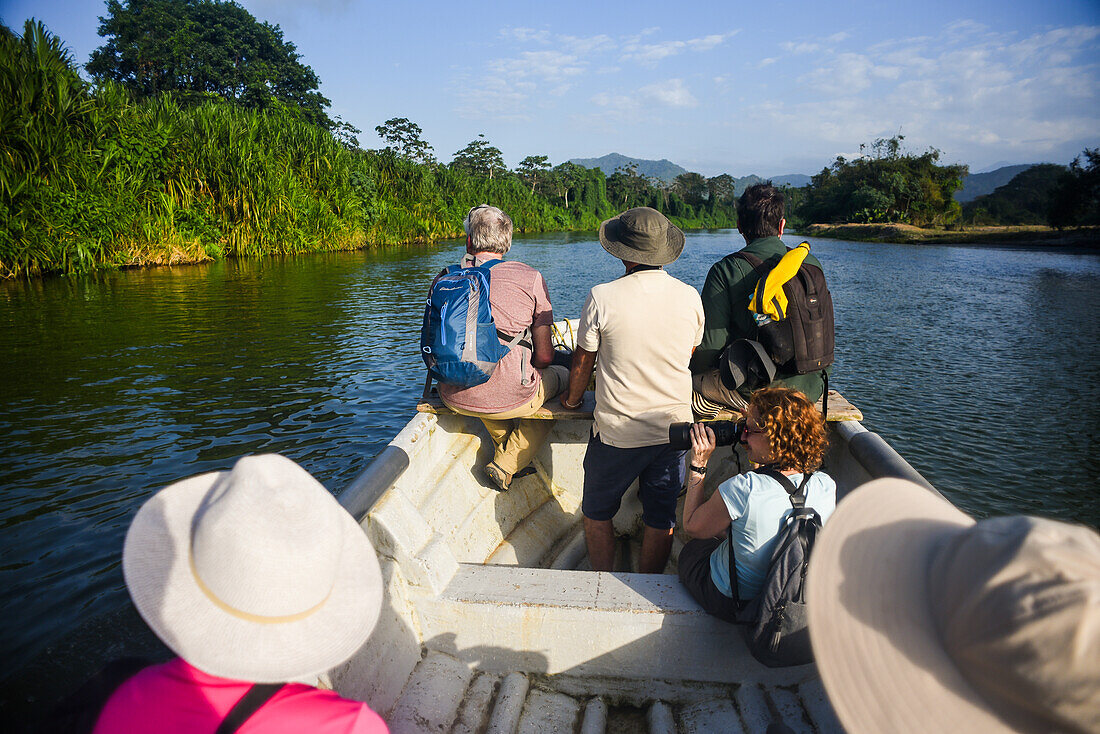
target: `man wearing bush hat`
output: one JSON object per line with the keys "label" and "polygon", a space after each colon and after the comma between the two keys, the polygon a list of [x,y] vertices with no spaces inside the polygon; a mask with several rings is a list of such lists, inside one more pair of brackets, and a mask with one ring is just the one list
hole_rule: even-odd
{"label": "man wearing bush hat", "polygon": [[628,487],[638,478],[644,528],[640,565],[641,572],[662,572],[671,548],[677,498],[684,481],[684,452],[672,449],[668,442],[669,424],[691,420],[691,377],[687,364],[702,335],[703,309],[697,290],[671,276],[662,269],[680,256],[685,243],[684,234],[657,210],[640,206],[602,223],[599,234],[601,246],[625,265],[625,275],[592,288],[581,315],[569,384],[560,401],[565,408],[577,409],[594,370],[596,379],[593,431],[585,455],[582,506],[589,559],[594,570],[613,570],[615,545],[613,519]]}

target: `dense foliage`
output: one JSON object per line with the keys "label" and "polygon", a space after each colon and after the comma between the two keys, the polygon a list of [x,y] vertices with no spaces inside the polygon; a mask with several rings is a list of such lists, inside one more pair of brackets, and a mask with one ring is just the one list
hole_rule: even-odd
{"label": "dense foliage", "polygon": [[1100,149],[1087,149],[1071,163],[1068,171],[1063,173],[1052,192],[1049,219],[1050,225],[1060,229],[1069,226],[1093,226],[1100,225]]}
{"label": "dense foliage", "polygon": [[93,88],[82,81],[59,41],[30,20],[21,39],[5,29],[0,40],[0,218],[0,274],[87,270],[95,267],[196,260],[228,254],[252,254],[350,246],[362,242],[372,214],[373,191],[357,171],[351,154],[325,130],[282,106],[259,112],[215,100],[181,106],[170,94],[134,102],[120,86],[107,81]]}
{"label": "dense foliage", "polygon": [[260,109],[283,105],[300,111],[307,120],[330,128],[333,124],[324,112],[330,103],[318,90],[321,81],[310,67],[302,63],[293,43],[285,41],[280,27],[258,22],[247,10],[230,0],[107,0],[108,16],[100,18],[99,34],[108,41],[93,52],[86,69],[98,80],[111,80],[124,86],[139,100],[170,92],[198,95],[213,94],[246,107]]}
{"label": "dense foliage", "polygon": [[798,218],[808,222],[891,222],[912,224],[918,226],[941,226],[954,222],[961,215],[961,207],[953,198],[953,193],[960,188],[967,169],[962,165],[939,165],[940,151],[932,149],[918,156],[902,151],[903,136],[899,135],[888,139],[879,139],[870,146],[871,152],[851,161],[838,157],[834,163],[813,177],[796,212]]}
{"label": "dense foliage", "polygon": [[980,196],[963,205],[963,219],[967,224],[980,225],[1043,225],[1048,221],[1054,190],[1066,171],[1066,167],[1052,164],[1039,164],[1026,169],[1016,175],[1006,184],[996,188],[992,193]]}
{"label": "dense foliage", "polygon": [[731,226],[734,214],[729,205],[712,198],[693,206],[675,188],[663,189],[637,176],[622,192],[599,171],[567,163],[551,168],[547,156],[527,156],[516,173],[504,167],[499,151],[480,135],[448,166],[436,163],[416,124],[398,117],[378,126],[387,148],[368,152],[304,115],[300,108],[280,102],[253,106],[212,94],[201,97],[172,91],[138,95],[105,76],[92,85],[82,80],[65,47],[40,24],[29,20],[21,37],[0,26],[0,277],[157,263],[188,262],[220,257],[342,249],[459,237],[465,212],[473,205],[490,202],[510,213],[518,231],[592,230],[619,209],[642,204],[658,206],[683,227]]}

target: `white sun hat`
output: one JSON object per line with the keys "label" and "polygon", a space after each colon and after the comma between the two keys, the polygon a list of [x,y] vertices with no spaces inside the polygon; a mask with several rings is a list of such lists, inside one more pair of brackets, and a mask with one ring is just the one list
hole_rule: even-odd
{"label": "white sun hat", "polygon": [[202,474],[170,485],[149,499],[137,513],[127,533],[123,554],[123,572],[131,598],[144,620],[170,649],[195,667],[215,676],[262,683],[304,679],[325,672],[350,657],[369,636],[380,614],[383,584],[374,550],[360,526],[322,485],[292,460],[273,454],[240,458],[231,471]]}
{"label": "white sun hat", "polygon": [[1086,527],[1021,515],[974,520],[928,489],[900,479],[880,479],[859,487],[841,501],[817,540],[809,566],[807,585],[808,619],[813,649],[829,699],[849,732],[1100,732],[1100,535]]}

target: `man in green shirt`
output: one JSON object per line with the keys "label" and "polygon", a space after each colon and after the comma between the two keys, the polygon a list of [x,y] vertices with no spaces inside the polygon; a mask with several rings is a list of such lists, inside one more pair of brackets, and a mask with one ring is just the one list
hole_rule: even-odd
{"label": "man in green shirt", "polygon": [[[739,410],[746,406],[749,393],[746,389],[734,389],[723,382],[719,366],[719,359],[724,349],[736,339],[757,339],[757,327],[747,306],[761,276],[748,261],[731,253],[713,265],[708,273],[702,293],[705,322],[702,341],[692,356],[690,367],[693,377],[693,407],[696,413],[713,415],[721,408],[731,407]],[[788,250],[781,239],[785,226],[783,193],[767,182],[749,187],[740,198],[738,205],[738,230],[748,245],[741,251],[754,255],[763,260],[765,270],[774,267]],[[812,401],[817,401],[823,393],[824,383],[820,372],[801,375],[779,371],[771,384],[800,390]],[[819,261],[812,255],[807,255],[805,262],[820,267]]]}

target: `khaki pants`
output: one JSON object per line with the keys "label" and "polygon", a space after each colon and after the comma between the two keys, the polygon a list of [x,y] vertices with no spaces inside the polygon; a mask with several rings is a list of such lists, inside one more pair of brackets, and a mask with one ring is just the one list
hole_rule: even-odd
{"label": "khaki pants", "polygon": [[737,392],[728,389],[723,383],[718,368],[693,375],[693,391],[712,402],[738,410],[744,409],[747,405],[747,401]]}
{"label": "khaki pants", "polygon": [[537,411],[548,400],[557,396],[568,384],[569,370],[559,365],[552,365],[539,371],[541,376],[541,385],[529,402],[511,410],[493,414],[477,413],[450,406],[456,413],[480,418],[485,426],[496,447],[493,462],[503,471],[512,475],[529,464],[543,444],[553,426],[553,420],[520,420]]}

